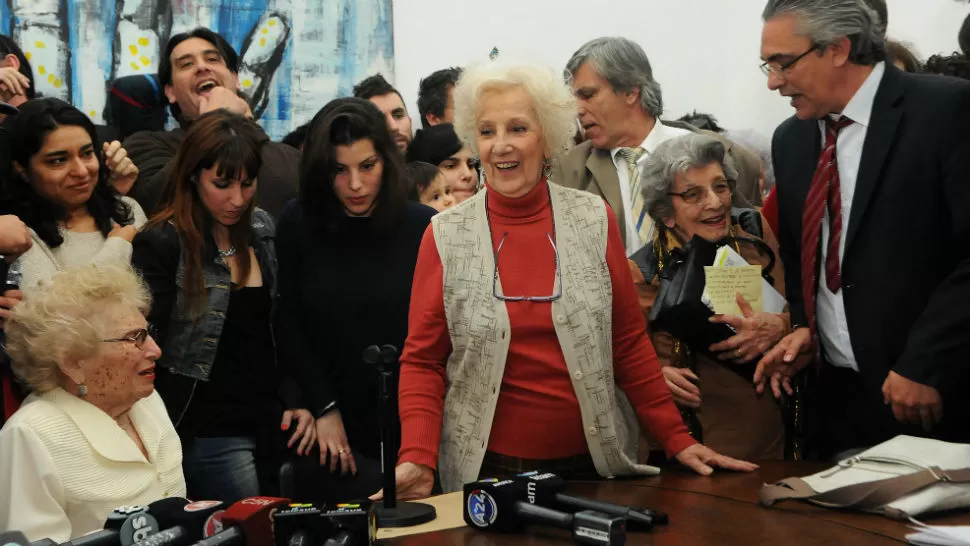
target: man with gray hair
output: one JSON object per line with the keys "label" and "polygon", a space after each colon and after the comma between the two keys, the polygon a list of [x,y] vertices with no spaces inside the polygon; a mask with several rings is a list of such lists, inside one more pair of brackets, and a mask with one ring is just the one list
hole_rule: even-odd
{"label": "man with gray hair", "polygon": [[[579,124],[587,139],[567,154],[550,180],[565,186],[601,195],[614,210],[624,238],[627,254],[631,255],[653,238],[653,224],[644,209],[639,187],[640,167],[645,157],[663,141],[698,130],[685,123],[660,121],[663,106],[660,86],[653,77],[651,65],[643,49],[633,41],[618,37],[605,37],[592,40],[581,47],[567,63],[565,76],[571,84],[579,106]],[[760,204],[760,196],[757,188],[760,171],[759,161],[751,152],[726,142],[729,151],[740,173],[734,202],[740,206],[750,207],[752,202]]]}
{"label": "man with gray hair", "polygon": [[878,15],[863,0],[770,0],[765,8],[761,55],[769,88],[790,99],[796,113],[775,131],[772,153],[778,190],[780,255],[783,259],[793,332],[762,358],[755,379],[760,391],[768,381],[777,397],[793,375],[813,362],[818,363],[819,445],[823,456],[830,457],[878,444],[899,434],[924,435],[949,441],[970,442],[967,359],[970,351],[970,173],[970,83],[953,79],[905,73],[888,63]]}

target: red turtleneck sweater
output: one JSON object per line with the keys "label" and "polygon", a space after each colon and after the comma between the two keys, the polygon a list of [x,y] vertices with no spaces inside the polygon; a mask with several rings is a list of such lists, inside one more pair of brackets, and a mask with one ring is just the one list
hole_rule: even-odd
{"label": "red turtleneck sweater", "polygon": [[[552,459],[578,455],[588,451],[579,406],[554,327],[550,302],[506,302],[511,325],[511,337],[506,366],[489,439],[488,451],[528,459]],[[441,431],[447,359],[452,349],[443,302],[443,272],[432,229],[429,225],[421,244],[413,283],[408,336],[401,360],[399,403],[402,431],[401,461],[436,467]],[[663,378],[658,360],[645,331],[645,323],[613,211],[607,207],[609,230],[606,258],[612,282],[613,342],[614,371],[617,384],[627,393],[647,431],[660,441],[670,456],[694,443],[682,421]],[[550,296],[554,291],[555,255],[546,233],[553,233],[552,212],[545,180],[524,197],[511,199],[489,189],[487,201],[494,247],[507,235],[497,261],[505,296]]]}

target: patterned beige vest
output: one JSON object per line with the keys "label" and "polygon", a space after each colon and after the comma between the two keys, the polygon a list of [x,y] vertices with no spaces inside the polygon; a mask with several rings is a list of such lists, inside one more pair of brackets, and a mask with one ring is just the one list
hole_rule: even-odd
{"label": "patterned beige vest", "polygon": [[[460,490],[465,483],[477,480],[488,442],[504,372],[511,334],[506,304],[493,296],[494,255],[485,210],[485,191],[460,206],[435,216],[432,221],[436,244],[443,266],[444,305],[453,350],[447,362],[447,382],[438,468],[445,493]],[[608,229],[605,205],[600,197],[549,183],[562,280],[562,298],[551,304],[554,324],[580,407],[587,444],[597,471],[604,477],[637,474],[657,474],[658,468],[636,464],[639,424],[628,398],[615,386],[612,362],[612,284],[605,258]]]}

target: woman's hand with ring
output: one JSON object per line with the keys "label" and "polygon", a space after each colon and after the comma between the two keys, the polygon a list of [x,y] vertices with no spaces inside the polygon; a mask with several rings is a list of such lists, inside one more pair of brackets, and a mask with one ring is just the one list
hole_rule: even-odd
{"label": "woman's hand with ring", "polygon": [[738,293],[737,302],[744,317],[739,317],[731,315],[715,315],[709,320],[714,323],[728,324],[737,334],[708,348],[712,353],[718,353],[718,359],[732,361],[736,363],[744,363],[758,358],[776,344],[786,333],[788,329],[788,320],[785,315],[761,312],[755,312],[744,298]]}
{"label": "woman's hand with ring", "polygon": [[339,461],[341,474],[345,475],[349,473],[356,475],[357,469],[355,460],[350,450],[343,423],[339,410],[333,410],[316,420],[317,439],[320,449],[320,464],[325,466],[329,454],[330,472],[336,472]]}

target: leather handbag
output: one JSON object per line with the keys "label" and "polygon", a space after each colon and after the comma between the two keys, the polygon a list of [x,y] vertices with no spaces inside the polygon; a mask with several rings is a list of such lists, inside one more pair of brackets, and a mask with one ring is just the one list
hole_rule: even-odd
{"label": "leather handbag", "polygon": [[[657,296],[649,317],[651,330],[668,332],[696,352],[716,358],[709,350],[710,346],[735,335],[735,331],[725,324],[711,323],[708,319],[715,314],[701,299],[706,282],[704,268],[713,264],[717,249],[726,242],[713,243],[696,236],[681,249],[673,249],[660,274],[660,285]],[[752,381],[757,362],[756,358],[749,362],[741,364],[728,364],[728,368],[748,380]],[[726,239],[727,242],[742,241],[766,248],[771,261],[763,271],[771,272],[774,264],[774,254],[766,244],[758,240],[738,237]]]}
{"label": "leather handbag", "polygon": [[769,507],[780,501],[794,499],[805,500],[824,507],[850,509],[881,514],[893,519],[903,520],[926,513],[970,507],[970,444],[958,444],[923,438],[901,435],[859,454],[840,461],[836,466],[822,472],[801,478],[795,477],[763,486],[759,496],[762,505]]}

